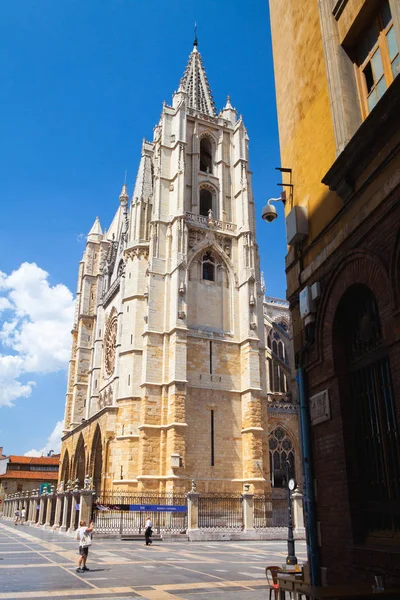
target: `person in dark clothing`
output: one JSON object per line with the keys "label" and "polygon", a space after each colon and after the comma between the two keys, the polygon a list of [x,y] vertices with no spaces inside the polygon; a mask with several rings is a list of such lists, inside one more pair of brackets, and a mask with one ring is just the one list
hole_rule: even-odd
{"label": "person in dark clothing", "polygon": [[151,539],[150,539],[152,535],[152,522],[149,516],[146,521],[145,528],[145,541],[146,545],[151,545],[152,543]]}

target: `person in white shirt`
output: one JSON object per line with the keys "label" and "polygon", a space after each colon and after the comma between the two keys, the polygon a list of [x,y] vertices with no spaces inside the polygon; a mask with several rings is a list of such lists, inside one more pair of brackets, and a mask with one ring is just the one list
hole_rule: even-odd
{"label": "person in white shirt", "polygon": [[25,507],[23,507],[21,513],[21,524],[24,524],[26,515],[26,511]]}
{"label": "person in white shirt", "polygon": [[88,558],[89,547],[91,544],[91,535],[94,527],[92,520],[89,524],[89,527],[86,526],[86,521],[80,521],[80,526],[77,530],[77,535],[76,537],[79,542],[79,556],[77,572],[81,573],[89,570],[86,566],[87,556]]}
{"label": "person in white shirt", "polygon": [[148,517],[145,524],[145,541],[146,545],[151,545],[152,543],[151,539],[150,538],[152,534],[152,522],[150,518],[151,517]]}

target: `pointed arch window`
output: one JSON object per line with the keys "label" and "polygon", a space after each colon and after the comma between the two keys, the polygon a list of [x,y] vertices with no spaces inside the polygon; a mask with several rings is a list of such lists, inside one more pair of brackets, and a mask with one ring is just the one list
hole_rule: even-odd
{"label": "pointed arch window", "polygon": [[200,215],[208,217],[209,212],[213,207],[213,203],[212,194],[210,190],[204,188],[200,190]]}
{"label": "pointed arch window", "polygon": [[212,252],[208,252],[203,255],[202,262],[202,279],[208,281],[215,281],[215,260],[211,253]]}
{"label": "pointed arch window", "polygon": [[295,454],[292,441],[285,431],[282,427],[278,427],[272,431],[269,437],[270,472],[272,487],[279,488],[286,487],[288,480],[295,477]]}
{"label": "pointed arch window", "polygon": [[207,136],[202,137],[200,141],[200,171],[204,172],[213,173],[213,151],[211,139]]}

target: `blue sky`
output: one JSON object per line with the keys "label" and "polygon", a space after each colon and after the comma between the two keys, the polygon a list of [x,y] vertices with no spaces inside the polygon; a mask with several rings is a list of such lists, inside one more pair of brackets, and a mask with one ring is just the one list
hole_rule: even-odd
{"label": "blue sky", "polygon": [[54,446],[60,428],[48,439],[57,423],[63,418],[66,380],[66,336],[72,320],[71,306],[76,287],[78,264],[84,248],[82,235],[88,232],[97,214],[106,229],[116,209],[126,169],[129,189],[132,194],[143,136],[151,140],[153,127],[158,121],[163,100],[170,104],[173,91],[177,88],[192,48],[193,24],[197,20],[199,47],[218,110],[224,105],[227,93],[246,124],[250,139],[250,157],[258,220],[258,242],[269,295],[285,297],[284,255],[286,251],[282,206],[278,206],[281,218],[267,227],[259,217],[262,206],[271,196],[278,196],[279,152],[267,0],[252,0],[251,4],[233,0],[204,0],[200,3],[184,0],[101,0],[3,0],[0,9],[1,134],[0,141],[0,296],[0,355],[0,443],[6,453],[22,453]]}

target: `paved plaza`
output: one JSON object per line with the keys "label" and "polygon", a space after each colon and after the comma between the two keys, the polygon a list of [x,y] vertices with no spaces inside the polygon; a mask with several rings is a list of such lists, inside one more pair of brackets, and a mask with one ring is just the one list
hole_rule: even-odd
{"label": "paved plaza", "polygon": [[[26,526],[16,526],[2,520],[0,524],[0,599],[48,598],[73,599],[87,598],[93,600],[109,598],[118,599],[135,599],[146,598],[152,600],[210,600],[216,598],[227,600],[265,600],[267,596],[265,566],[284,563],[287,552],[286,543],[282,541],[238,542],[204,542],[182,543],[155,541],[151,547],[145,547],[144,542],[96,539],[95,534],[88,561],[89,572],[82,574],[76,573],[77,543],[74,539],[62,534]],[[300,564],[306,560],[305,542],[297,542],[296,551]]]}

